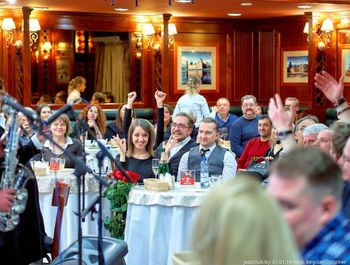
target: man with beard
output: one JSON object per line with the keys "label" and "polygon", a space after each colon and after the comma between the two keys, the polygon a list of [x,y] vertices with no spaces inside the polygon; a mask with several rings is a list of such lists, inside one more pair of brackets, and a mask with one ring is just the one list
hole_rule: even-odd
{"label": "man with beard", "polygon": [[[165,160],[169,159],[170,173],[172,175],[177,176],[180,160],[183,154],[190,150],[190,149],[197,144],[191,139],[191,135],[194,125],[192,118],[187,114],[183,112],[179,112],[175,117],[171,125],[171,135],[168,141],[164,146],[165,152],[162,153],[163,157],[160,159],[165,159]],[[157,149],[156,153],[160,156],[162,146],[160,145]]]}
{"label": "man with beard", "polygon": [[237,158],[241,156],[248,141],[255,137],[259,137],[258,128],[258,116],[256,113],[256,103],[257,101],[254,95],[244,95],[241,100],[241,106],[243,115],[234,122],[231,127],[229,137],[232,151],[235,153]]}

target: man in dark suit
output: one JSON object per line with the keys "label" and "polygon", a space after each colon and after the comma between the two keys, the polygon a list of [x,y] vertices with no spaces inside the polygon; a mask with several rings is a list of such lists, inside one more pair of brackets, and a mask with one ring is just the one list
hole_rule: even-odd
{"label": "man in dark suit", "polygon": [[[170,174],[176,176],[177,176],[178,172],[178,168],[180,160],[183,154],[189,151],[192,147],[196,145],[195,141],[191,140],[191,135],[194,125],[192,118],[186,113],[180,112],[175,117],[171,126],[171,135],[168,141],[164,147],[165,149],[165,157],[169,158]],[[162,145],[159,145],[156,151],[157,154],[160,158]]]}

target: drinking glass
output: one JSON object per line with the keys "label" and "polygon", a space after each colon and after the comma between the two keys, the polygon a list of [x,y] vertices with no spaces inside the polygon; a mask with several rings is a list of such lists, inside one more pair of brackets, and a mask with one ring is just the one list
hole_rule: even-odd
{"label": "drinking glass", "polygon": [[210,187],[214,187],[218,185],[222,179],[222,175],[210,175],[209,178]]}
{"label": "drinking glass", "polygon": [[223,127],[219,129],[219,130],[220,137],[221,139],[226,141],[228,138],[228,129],[227,127]]}
{"label": "drinking glass", "polygon": [[159,164],[159,160],[158,158],[154,158],[153,160],[152,158],[152,169],[155,176],[157,179],[158,168]]}

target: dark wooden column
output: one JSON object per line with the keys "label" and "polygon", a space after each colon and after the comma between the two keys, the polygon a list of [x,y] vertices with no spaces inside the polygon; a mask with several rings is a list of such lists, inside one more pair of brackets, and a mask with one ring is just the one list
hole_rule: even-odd
{"label": "dark wooden column", "polygon": [[29,19],[32,9],[28,7],[24,7],[22,8],[23,14],[23,48],[22,52],[23,56],[22,55],[23,69],[23,92],[22,90],[23,95],[23,99],[21,103],[25,106],[30,106],[31,104],[31,66],[30,45],[30,38],[29,23]]}
{"label": "dark wooden column", "polygon": [[163,47],[162,52],[162,77],[161,82],[162,90],[166,93],[170,92],[169,91],[169,71],[170,67],[167,67],[169,63],[169,46],[168,35],[169,37],[168,27],[171,14],[163,14],[163,37],[162,41]]}

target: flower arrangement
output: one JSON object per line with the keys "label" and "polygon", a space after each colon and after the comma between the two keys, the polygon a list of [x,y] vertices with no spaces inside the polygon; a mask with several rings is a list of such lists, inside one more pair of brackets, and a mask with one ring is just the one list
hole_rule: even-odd
{"label": "flower arrangement", "polygon": [[126,171],[131,178],[131,182],[124,176],[120,170],[116,170],[110,174],[110,178],[117,180],[114,184],[107,188],[104,195],[111,203],[111,216],[106,218],[104,221],[104,227],[110,232],[111,236],[120,239],[124,239],[124,233],[126,221],[127,205],[128,196],[130,191],[137,181],[141,175],[131,171]]}

